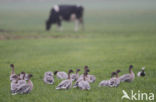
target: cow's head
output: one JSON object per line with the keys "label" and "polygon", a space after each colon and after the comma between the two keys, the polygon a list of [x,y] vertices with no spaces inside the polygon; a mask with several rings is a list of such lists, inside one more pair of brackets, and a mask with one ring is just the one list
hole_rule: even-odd
{"label": "cow's head", "polygon": [[51,27],[51,23],[48,19],[46,22],[46,30],[49,31]]}
{"label": "cow's head", "polygon": [[49,19],[46,21],[46,30],[50,30],[50,29],[53,23],[54,24],[55,24],[59,22],[59,12],[57,11],[53,8],[50,13]]}

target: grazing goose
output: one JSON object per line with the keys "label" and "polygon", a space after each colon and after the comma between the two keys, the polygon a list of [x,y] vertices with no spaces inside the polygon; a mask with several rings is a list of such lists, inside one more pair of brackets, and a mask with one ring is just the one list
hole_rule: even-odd
{"label": "grazing goose", "polygon": [[55,71],[54,74],[55,75],[60,79],[67,79],[68,78],[68,74],[65,72],[63,72]]}
{"label": "grazing goose", "polygon": [[32,74],[29,74],[28,77],[28,82],[26,84],[19,86],[15,92],[15,93],[20,94],[27,94],[31,92],[33,88],[33,84],[31,80],[30,79],[32,76]]}
{"label": "grazing goose", "polygon": [[53,84],[54,82],[53,73],[49,71],[50,72],[45,72],[43,81],[47,84]]}
{"label": "grazing goose", "polygon": [[13,78],[16,78],[12,76],[16,75],[14,69],[14,64],[10,64],[11,69],[10,80],[11,81],[16,79]]}
{"label": "grazing goose", "polygon": [[135,76],[134,72],[132,70],[133,66],[131,64],[129,67],[129,73],[127,74],[125,74],[119,77],[121,83],[122,82],[130,82],[134,80]]}
{"label": "grazing goose", "polygon": [[88,81],[87,80],[87,76],[88,72],[86,71],[83,76],[83,80],[78,83],[78,87],[82,90],[90,90],[90,85]]}
{"label": "grazing goose", "polygon": [[99,87],[104,86],[110,86],[112,81],[114,77],[115,74],[116,76],[116,73],[114,72],[112,72],[110,80],[104,80],[99,83]]}
{"label": "grazing goose", "polygon": [[58,89],[67,89],[71,88],[72,84],[72,80],[70,76],[70,73],[74,72],[72,71],[74,70],[69,70],[68,75],[68,79],[61,81],[61,83],[59,83],[59,85],[55,88]]}
{"label": "grazing goose", "polygon": [[79,69],[77,69],[76,72],[76,74],[71,74],[71,77],[73,81],[76,81],[79,77],[79,73],[77,73],[81,70]]}
{"label": "grazing goose", "polygon": [[120,84],[120,80],[118,76],[118,73],[122,71],[118,70],[114,73],[116,76],[117,77],[113,77],[110,81],[110,85],[108,86],[112,87],[116,87]]}
{"label": "grazing goose", "polygon": [[18,85],[18,76],[17,75],[13,75],[12,78],[15,79],[11,81],[11,92],[13,96],[14,94],[15,96],[16,92]]}
{"label": "grazing goose", "polygon": [[144,77],[146,74],[144,70],[145,70],[145,67],[142,67],[142,70],[139,72],[137,74],[138,77]]}

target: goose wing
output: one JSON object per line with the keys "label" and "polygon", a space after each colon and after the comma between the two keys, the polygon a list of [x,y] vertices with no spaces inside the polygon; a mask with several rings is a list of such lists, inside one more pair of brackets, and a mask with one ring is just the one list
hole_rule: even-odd
{"label": "goose wing", "polygon": [[72,83],[72,81],[70,80],[64,80],[55,88],[58,89],[69,89],[71,87]]}
{"label": "goose wing", "polygon": [[131,81],[131,75],[130,74],[126,74],[119,77],[119,78],[121,82],[123,82],[127,81],[127,82]]}
{"label": "goose wing", "polygon": [[31,91],[31,87],[30,86],[26,84],[27,85],[22,85],[17,88],[16,93],[21,94],[26,94],[30,92]]}

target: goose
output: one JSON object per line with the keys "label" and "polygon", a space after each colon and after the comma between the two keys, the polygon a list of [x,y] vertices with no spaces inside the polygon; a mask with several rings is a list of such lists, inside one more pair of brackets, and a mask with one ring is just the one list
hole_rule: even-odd
{"label": "goose", "polygon": [[[88,71],[88,66],[84,66],[84,73],[85,73],[87,69]],[[83,75],[85,74],[81,74],[79,78],[83,78]]]}
{"label": "goose", "polygon": [[53,73],[49,71],[50,72],[45,72],[43,80],[46,84],[53,84],[54,82]]}
{"label": "goose", "polygon": [[112,79],[113,80],[115,74],[116,76],[116,73],[114,72],[111,73],[111,78],[108,80],[104,80],[99,83],[99,87],[106,86],[110,86],[111,84]]}
{"label": "goose", "polygon": [[118,76],[118,73],[122,71],[118,70],[113,74],[117,76],[115,77],[113,77],[110,81],[110,85],[108,86],[112,87],[116,87],[120,84],[120,80]]}
{"label": "goose", "polygon": [[132,71],[133,65],[130,65],[129,68],[129,73],[127,74],[125,74],[119,77],[121,83],[122,82],[132,82],[134,80],[135,76],[134,72]]}
{"label": "goose", "polygon": [[71,74],[71,77],[73,81],[76,81],[79,77],[79,73],[77,73],[81,70],[79,69],[77,69],[75,74]]}
{"label": "goose", "polygon": [[56,88],[57,90],[62,89],[68,89],[72,87],[72,80],[70,76],[70,72],[71,73],[74,71],[70,69],[68,72],[68,79],[61,81],[57,87]]}
{"label": "goose", "polygon": [[83,80],[78,83],[78,87],[82,90],[90,90],[90,85],[88,81],[87,80],[87,76],[88,72],[86,71],[83,76]]}
{"label": "goose", "polygon": [[30,79],[32,76],[32,74],[29,74],[28,77],[28,82],[26,84],[19,86],[15,92],[15,93],[20,94],[27,94],[31,92],[33,88],[33,84],[31,80]]}
{"label": "goose", "polygon": [[15,96],[16,92],[18,85],[18,77],[19,76],[15,75],[11,77],[15,80],[13,80],[11,82],[11,92],[13,96],[14,94]]}
{"label": "goose", "polygon": [[55,75],[60,79],[63,79],[61,80],[66,79],[68,78],[68,74],[65,72],[63,72],[55,71],[54,74]]}
{"label": "goose", "polygon": [[144,70],[145,70],[145,67],[142,67],[142,70],[139,72],[137,74],[138,77],[144,77],[146,74]]}
{"label": "goose", "polygon": [[[87,76],[89,80],[89,83],[91,83],[95,82],[96,78],[94,75],[90,75],[88,74]],[[84,72],[89,69],[88,66],[85,66],[84,68]],[[83,78],[83,74],[79,76],[81,77],[80,78],[82,79]]]}
{"label": "goose", "polygon": [[84,77],[85,77],[85,80],[89,82],[90,82],[90,78],[89,80],[88,76],[88,72],[91,70],[87,69],[86,69],[84,73],[86,73],[87,73],[87,75],[86,76],[84,76],[85,74],[83,76],[81,75],[82,76],[78,78],[73,87],[74,88],[78,87],[79,82],[80,82],[84,80]]}
{"label": "goose", "polygon": [[14,76],[16,75],[14,69],[14,64],[10,64],[11,69],[10,80],[10,81],[15,80],[15,77]]}
{"label": "goose", "polygon": [[18,85],[19,86],[26,84],[25,76],[25,72],[21,72],[19,76]]}

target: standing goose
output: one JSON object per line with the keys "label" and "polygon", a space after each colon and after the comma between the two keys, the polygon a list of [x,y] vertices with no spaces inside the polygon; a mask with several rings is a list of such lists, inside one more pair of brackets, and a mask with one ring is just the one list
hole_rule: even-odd
{"label": "standing goose", "polygon": [[70,76],[70,72],[71,73],[74,71],[70,69],[68,73],[68,79],[61,81],[61,83],[59,83],[59,85],[55,88],[58,89],[67,89],[71,88],[72,84],[72,80]]}
{"label": "standing goose", "polygon": [[142,70],[139,72],[138,72],[137,76],[140,77],[144,77],[146,74],[144,70],[145,70],[145,67],[142,67]]}
{"label": "standing goose", "polygon": [[31,80],[30,79],[32,76],[32,74],[29,74],[28,77],[28,82],[25,84],[18,87],[16,91],[17,94],[27,94],[31,92],[33,88],[33,84]]}
{"label": "standing goose", "polygon": [[110,80],[104,80],[99,83],[99,87],[104,86],[110,86],[112,81],[114,77],[114,75],[117,75],[115,74],[117,73],[113,72],[112,71]]}
{"label": "standing goose", "polygon": [[53,84],[54,82],[53,73],[49,71],[50,72],[45,72],[43,80],[46,84]]}
{"label": "standing goose", "polygon": [[90,85],[88,81],[87,80],[87,76],[88,72],[86,71],[83,76],[83,80],[78,83],[78,87],[82,90],[90,90]]}
{"label": "standing goose", "polygon": [[73,81],[76,81],[79,77],[79,73],[80,69],[77,69],[76,72],[76,74],[71,74],[71,77]]}
{"label": "standing goose", "polygon": [[135,76],[134,72],[132,70],[133,66],[131,64],[129,67],[129,73],[127,74],[125,74],[119,77],[121,83],[122,82],[130,82],[134,80]]}
{"label": "standing goose", "polygon": [[63,72],[55,71],[54,74],[55,75],[60,79],[67,79],[68,78],[68,74],[65,72]]}
{"label": "standing goose", "polygon": [[14,69],[14,64],[10,64],[11,69],[10,80],[10,81],[15,80],[15,77],[12,77],[16,75]]}

